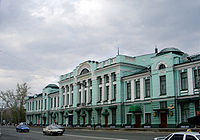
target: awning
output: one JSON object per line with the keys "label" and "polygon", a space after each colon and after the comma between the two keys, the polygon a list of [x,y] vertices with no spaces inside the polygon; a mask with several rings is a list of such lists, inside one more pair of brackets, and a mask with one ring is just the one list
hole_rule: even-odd
{"label": "awning", "polygon": [[200,116],[193,116],[195,117],[188,118],[188,123],[192,125],[200,125]]}
{"label": "awning", "polygon": [[133,106],[132,105],[129,109],[129,112],[134,113],[142,112],[141,107],[137,105]]}

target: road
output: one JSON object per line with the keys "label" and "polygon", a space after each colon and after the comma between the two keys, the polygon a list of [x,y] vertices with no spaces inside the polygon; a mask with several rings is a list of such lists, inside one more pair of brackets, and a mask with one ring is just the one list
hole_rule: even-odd
{"label": "road", "polygon": [[41,128],[31,128],[30,132],[28,133],[22,133],[16,132],[15,128],[14,127],[4,126],[5,127],[1,127],[2,131],[2,135],[0,138],[0,140],[67,140],[65,139],[70,140],[151,140],[155,137],[164,136],[162,135],[167,135],[168,133],[148,132],[144,132],[138,131],[140,132],[131,131],[111,130],[98,130],[78,129],[66,129],[65,134],[64,132],[63,136],[49,136],[43,135],[42,130]]}

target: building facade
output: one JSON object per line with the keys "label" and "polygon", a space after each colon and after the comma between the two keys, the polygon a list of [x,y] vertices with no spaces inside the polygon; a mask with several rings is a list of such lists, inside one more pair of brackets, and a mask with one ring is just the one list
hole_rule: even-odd
{"label": "building facade", "polygon": [[41,94],[36,95],[32,97],[27,97],[26,104],[26,113],[27,122],[36,125],[47,125],[52,123],[56,123],[70,127],[108,127],[112,128],[117,127],[135,128],[146,127],[158,128],[175,127],[188,127],[187,118],[198,115],[199,105],[199,87],[200,65],[200,55],[189,56],[176,48],[166,48],[157,53],[157,48],[154,53],[133,57],[130,56],[120,55],[101,62],[91,61],[87,61],[80,64],[70,73],[61,76],[58,82],[59,86],[52,84],[47,85],[43,90]]}

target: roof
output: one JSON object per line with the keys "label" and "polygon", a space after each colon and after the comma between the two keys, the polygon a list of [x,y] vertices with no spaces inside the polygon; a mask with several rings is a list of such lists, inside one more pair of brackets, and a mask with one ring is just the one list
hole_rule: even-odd
{"label": "roof", "polygon": [[185,53],[176,48],[170,47],[172,48],[166,48],[161,50],[156,56],[162,55],[168,53],[172,52],[173,53],[180,55],[183,55]]}
{"label": "roof", "polygon": [[60,88],[55,84],[50,84],[45,87],[46,88],[58,88],[56,89]]}

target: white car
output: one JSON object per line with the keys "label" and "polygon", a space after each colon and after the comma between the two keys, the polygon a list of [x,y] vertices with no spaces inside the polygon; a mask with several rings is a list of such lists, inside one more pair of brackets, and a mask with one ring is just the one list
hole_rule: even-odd
{"label": "white car", "polygon": [[165,137],[159,137],[153,139],[155,140],[200,140],[200,133],[196,132],[175,132],[177,133],[172,133]]}
{"label": "white car", "polygon": [[65,132],[61,129],[60,129],[54,125],[50,125],[44,128],[43,129],[43,133],[46,135],[61,135]]}

